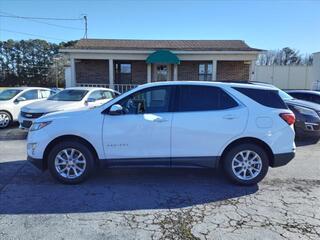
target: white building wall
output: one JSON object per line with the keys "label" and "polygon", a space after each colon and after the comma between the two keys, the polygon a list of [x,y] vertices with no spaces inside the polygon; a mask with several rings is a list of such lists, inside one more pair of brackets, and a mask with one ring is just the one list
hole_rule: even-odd
{"label": "white building wall", "polygon": [[257,81],[266,82],[274,85],[280,88],[285,89],[316,89],[320,90],[320,52],[313,54],[313,64],[310,66],[279,66],[275,65],[267,66],[262,66],[256,65],[255,69],[255,73],[254,80]]}
{"label": "white building wall", "polygon": [[269,66],[261,66],[257,65],[255,68],[255,73],[254,80],[257,81],[266,82],[274,85],[282,89],[311,89],[313,84],[314,79],[312,75],[313,66],[277,66],[273,65]]}

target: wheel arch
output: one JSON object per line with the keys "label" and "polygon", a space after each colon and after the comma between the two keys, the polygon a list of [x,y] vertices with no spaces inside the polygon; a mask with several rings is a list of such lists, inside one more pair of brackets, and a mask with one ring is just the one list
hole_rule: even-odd
{"label": "wheel arch", "polygon": [[0,108],[0,112],[5,112],[9,114],[11,118],[12,121],[13,119],[13,115],[9,112],[11,111],[5,110],[1,110]]}
{"label": "wheel arch", "polygon": [[221,155],[219,163],[222,164],[223,164],[223,160],[228,151],[233,147],[239,144],[247,143],[256,144],[261,147],[265,150],[268,156],[269,162],[269,166],[271,166],[273,164],[274,160],[274,154],[272,150],[268,144],[260,139],[252,137],[242,137],[244,138],[240,138],[233,141],[226,146]]}
{"label": "wheel arch", "polygon": [[83,138],[79,136],[75,135],[62,135],[64,136],[60,136],[52,140],[47,146],[44,152],[43,159],[44,169],[47,169],[48,167],[48,156],[53,147],[59,142],[66,141],[76,141],[80,142],[88,147],[92,152],[94,156],[95,163],[98,164],[99,164],[99,158],[96,150],[92,144],[90,142]]}

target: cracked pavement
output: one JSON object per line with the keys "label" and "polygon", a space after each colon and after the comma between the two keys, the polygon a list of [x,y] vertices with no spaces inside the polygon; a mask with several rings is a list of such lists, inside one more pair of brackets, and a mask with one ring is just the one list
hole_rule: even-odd
{"label": "cracked pavement", "polygon": [[82,185],[66,186],[54,182],[47,172],[41,173],[25,160],[25,141],[0,141],[0,239],[170,239],[302,239],[320,239],[320,143],[299,143],[296,158],[286,166],[269,170],[267,177],[259,185],[248,187],[234,186],[227,181],[219,170],[185,169],[103,169],[92,179]]}

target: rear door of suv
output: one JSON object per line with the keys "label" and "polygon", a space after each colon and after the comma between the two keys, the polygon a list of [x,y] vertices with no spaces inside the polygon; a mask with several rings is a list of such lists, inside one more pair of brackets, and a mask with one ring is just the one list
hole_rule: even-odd
{"label": "rear door of suv", "polygon": [[221,88],[213,86],[187,85],[182,85],[177,88],[175,108],[172,121],[171,150],[171,164],[174,166],[184,165],[208,167],[213,167],[221,149],[224,145],[236,136],[241,134],[245,127],[248,113],[247,108],[239,103]]}

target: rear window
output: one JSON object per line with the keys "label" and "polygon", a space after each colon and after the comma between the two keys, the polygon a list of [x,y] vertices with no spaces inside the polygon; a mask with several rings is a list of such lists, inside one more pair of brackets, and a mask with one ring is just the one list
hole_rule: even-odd
{"label": "rear window", "polygon": [[243,88],[235,87],[234,89],[245,95],[253,100],[258,103],[268,107],[280,109],[288,109],[287,105],[285,103],[280,96],[278,92],[278,90],[267,90],[259,89],[247,88]]}
{"label": "rear window", "polygon": [[221,89],[217,87],[199,86],[179,86],[179,92],[178,111],[184,112],[187,111],[202,111],[219,110],[231,108],[238,106],[237,102],[225,92]]}

